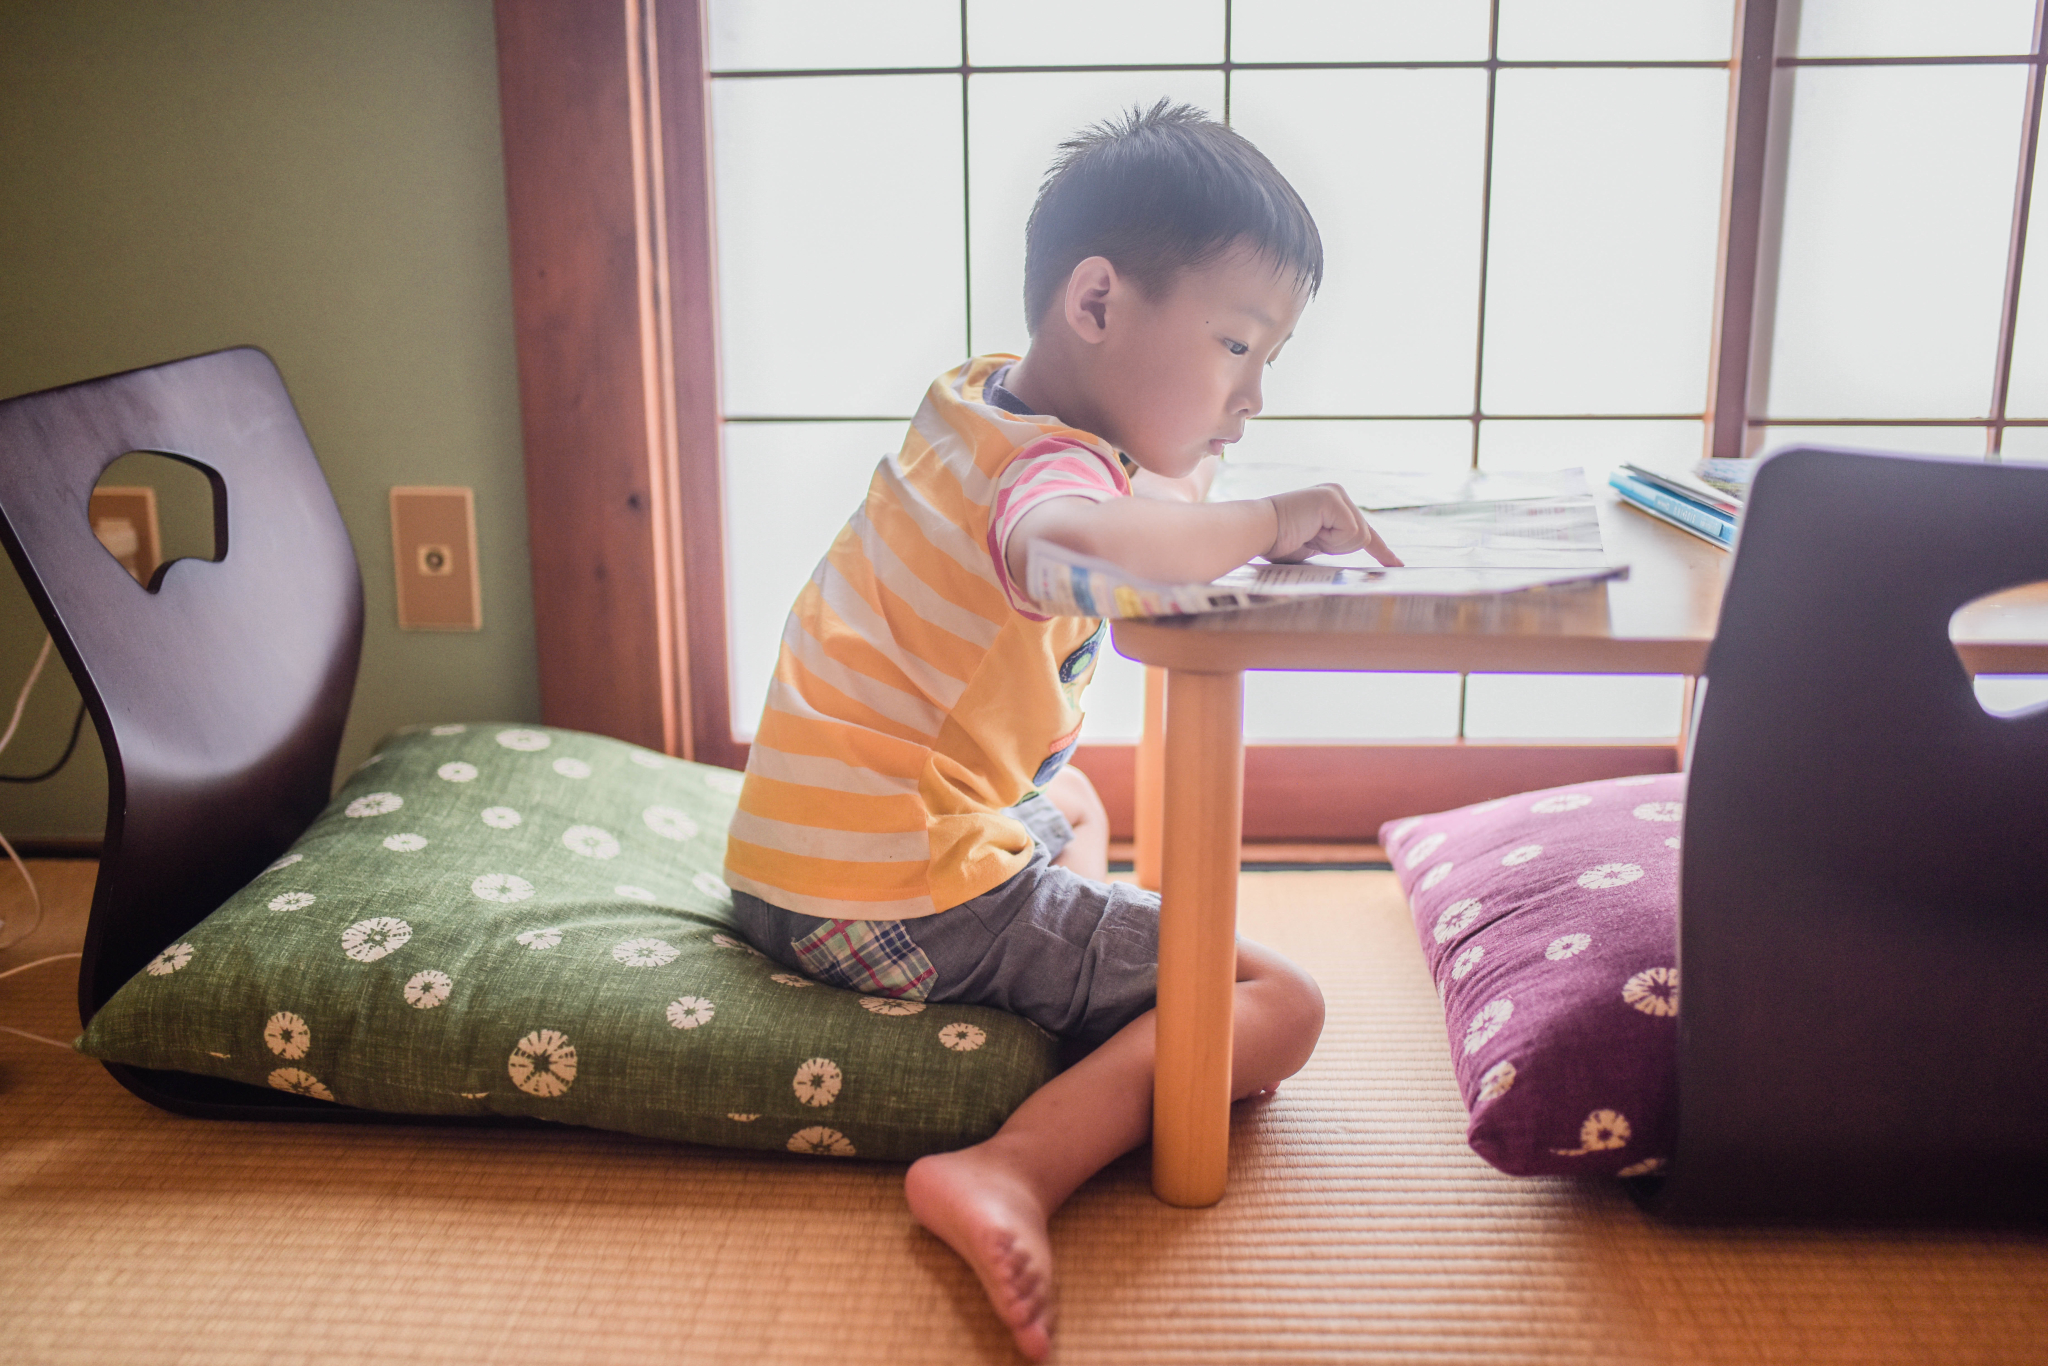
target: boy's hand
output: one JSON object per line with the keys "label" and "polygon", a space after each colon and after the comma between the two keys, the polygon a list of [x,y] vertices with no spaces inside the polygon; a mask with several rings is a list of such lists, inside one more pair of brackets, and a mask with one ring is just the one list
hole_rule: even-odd
{"label": "boy's hand", "polygon": [[1273,507],[1277,526],[1273,544],[1263,553],[1268,560],[1278,562],[1297,562],[1318,554],[1341,555],[1364,549],[1384,566],[1399,566],[1402,562],[1387,546],[1383,539],[1367,524],[1359,508],[1340,485],[1329,483],[1276,495],[1267,500]]}

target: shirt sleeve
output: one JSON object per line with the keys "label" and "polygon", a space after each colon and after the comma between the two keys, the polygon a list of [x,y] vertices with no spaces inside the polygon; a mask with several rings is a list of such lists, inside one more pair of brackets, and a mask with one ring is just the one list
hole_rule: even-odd
{"label": "shirt sleeve", "polygon": [[1008,573],[1007,550],[1012,532],[1025,513],[1053,498],[1080,497],[1099,502],[1130,494],[1130,486],[1121,469],[1091,447],[1064,438],[1050,437],[1025,448],[1005,469],[996,487],[989,532],[989,545],[997,576],[1013,607],[1033,619],[1046,619],[1030,609],[1035,605]]}

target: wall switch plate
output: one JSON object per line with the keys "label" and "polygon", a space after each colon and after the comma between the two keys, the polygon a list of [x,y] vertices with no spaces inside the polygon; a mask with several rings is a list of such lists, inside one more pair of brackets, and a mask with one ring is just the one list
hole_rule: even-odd
{"label": "wall switch plate", "polygon": [[481,628],[480,589],[477,568],[473,491],[467,487],[404,486],[391,488],[390,497],[399,625],[404,630],[476,631]]}
{"label": "wall switch plate", "polygon": [[95,536],[138,582],[147,585],[162,556],[156,489],[149,486],[106,486],[94,489],[89,500],[89,516]]}

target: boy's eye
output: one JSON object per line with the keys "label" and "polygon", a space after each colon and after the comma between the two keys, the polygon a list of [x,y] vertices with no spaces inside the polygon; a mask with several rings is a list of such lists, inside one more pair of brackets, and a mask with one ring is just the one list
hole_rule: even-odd
{"label": "boy's eye", "polygon": [[1242,356],[1248,353],[1250,347],[1243,343],[1226,339],[1225,344],[1233,356]]}

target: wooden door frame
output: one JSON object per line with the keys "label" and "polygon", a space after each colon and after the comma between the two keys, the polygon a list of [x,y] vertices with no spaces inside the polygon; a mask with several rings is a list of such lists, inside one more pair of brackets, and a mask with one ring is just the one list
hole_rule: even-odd
{"label": "wooden door frame", "polygon": [[[543,720],[614,736],[703,762],[743,768],[748,746],[734,738],[727,653],[718,326],[705,6],[702,0],[495,0],[511,252]],[[1548,785],[1677,768],[1679,748],[1666,744],[1499,744],[1462,741],[1395,745],[1247,746],[1247,839],[1373,840],[1381,820]],[[1748,340],[1754,328],[1760,195],[1749,159],[1762,144],[1776,0],[1740,0],[1707,442],[1724,447],[1748,415]],[[1076,761],[1098,780],[1120,838],[1132,828],[1135,745],[1084,745]]]}

